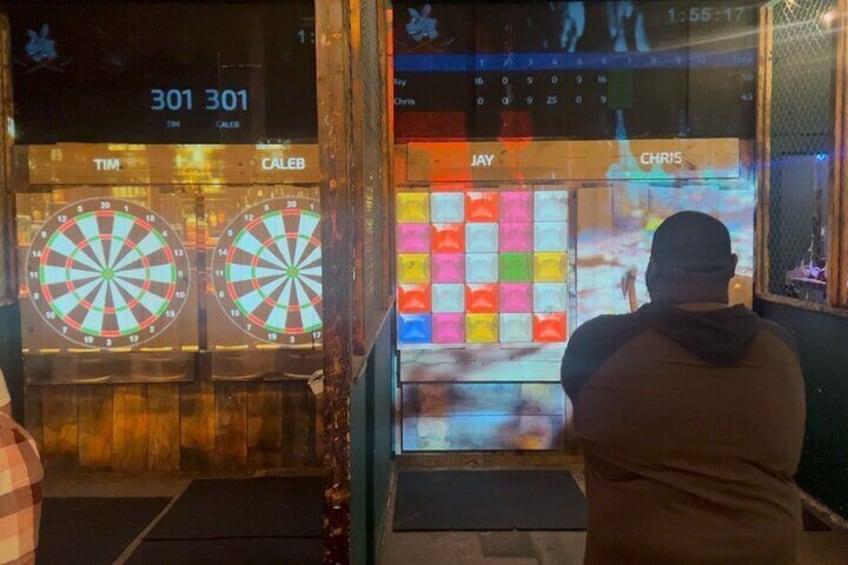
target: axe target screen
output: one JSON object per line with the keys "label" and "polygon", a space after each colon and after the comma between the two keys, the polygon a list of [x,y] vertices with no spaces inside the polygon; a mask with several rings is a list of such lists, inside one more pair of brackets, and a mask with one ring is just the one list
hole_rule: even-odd
{"label": "axe target screen", "polygon": [[218,3],[53,3],[33,2],[7,3],[5,10],[11,22],[16,143],[39,144],[66,142],[232,143],[248,143],[316,140],[317,134],[314,35],[314,8],[312,2],[292,1],[272,4]]}
{"label": "axe target screen", "polygon": [[402,139],[511,138],[520,137],[590,139],[753,137],[755,121],[757,9],[752,2],[725,1],[487,2],[397,2],[394,7],[394,83],[397,138]]}

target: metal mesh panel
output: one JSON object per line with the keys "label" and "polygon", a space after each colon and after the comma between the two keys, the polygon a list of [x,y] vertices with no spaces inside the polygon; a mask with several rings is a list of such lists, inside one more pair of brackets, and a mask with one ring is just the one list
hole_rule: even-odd
{"label": "metal mesh panel", "polygon": [[768,254],[769,258],[769,293],[822,302],[826,299],[826,237],[831,171],[834,152],[835,72],[835,35],[830,28],[835,12],[836,1],[831,0],[785,0],[773,6],[773,38],[769,135],[771,146]]}
{"label": "metal mesh panel", "polygon": [[361,31],[361,72],[363,104],[362,135],[362,156],[364,221],[363,232],[363,263],[364,320],[366,341],[374,335],[384,312],[388,293],[385,279],[386,263],[390,255],[385,246],[384,232],[388,228],[386,220],[386,201],[384,187],[384,151],[387,140],[385,132],[384,110],[386,106],[385,83],[386,79],[383,75],[381,61],[385,56],[385,48],[378,19],[384,17],[381,0],[360,0]]}

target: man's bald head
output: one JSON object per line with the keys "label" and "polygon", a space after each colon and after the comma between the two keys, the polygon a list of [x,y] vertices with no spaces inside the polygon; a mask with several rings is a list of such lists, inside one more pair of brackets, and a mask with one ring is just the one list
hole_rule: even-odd
{"label": "man's bald head", "polygon": [[646,280],[652,301],[670,303],[699,302],[727,302],[727,286],[735,271],[737,258],[732,252],[729,231],[722,222],[704,213],[692,211],[683,211],[670,216],[659,226],[654,235]]}

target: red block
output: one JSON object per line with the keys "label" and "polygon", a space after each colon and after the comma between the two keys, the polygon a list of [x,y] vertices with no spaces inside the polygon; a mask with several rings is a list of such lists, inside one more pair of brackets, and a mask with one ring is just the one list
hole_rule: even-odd
{"label": "red block", "polygon": [[431,230],[431,239],[432,251],[435,253],[462,253],[465,249],[465,230],[463,224],[433,224]]}
{"label": "red block", "polygon": [[567,341],[567,319],[565,313],[555,313],[551,314],[534,314],[534,341],[542,343],[561,343]]}
{"label": "red block", "polygon": [[466,298],[465,305],[467,313],[497,313],[499,304],[498,299],[498,285],[494,284],[472,284],[466,286]]}
{"label": "red block", "polygon": [[398,302],[399,313],[410,314],[431,313],[431,289],[430,285],[399,285]]}
{"label": "red block", "polygon": [[470,192],[466,194],[465,213],[466,221],[473,222],[498,222],[499,210],[498,204],[499,202],[498,193],[494,192]]}

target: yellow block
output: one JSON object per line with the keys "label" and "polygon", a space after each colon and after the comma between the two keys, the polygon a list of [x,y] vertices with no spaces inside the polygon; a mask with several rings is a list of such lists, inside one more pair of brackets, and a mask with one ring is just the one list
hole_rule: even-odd
{"label": "yellow block", "polygon": [[498,314],[466,314],[466,341],[469,343],[498,343]]}
{"label": "yellow block", "polygon": [[424,254],[398,254],[398,282],[402,284],[415,283],[430,283],[430,254],[422,253]]}
{"label": "yellow block", "polygon": [[397,221],[400,223],[426,223],[430,221],[430,201],[429,194],[425,193],[399,193],[397,196]]}
{"label": "yellow block", "polygon": [[568,267],[567,262],[567,253],[563,252],[538,252],[534,254],[534,282],[565,282],[567,278]]}

